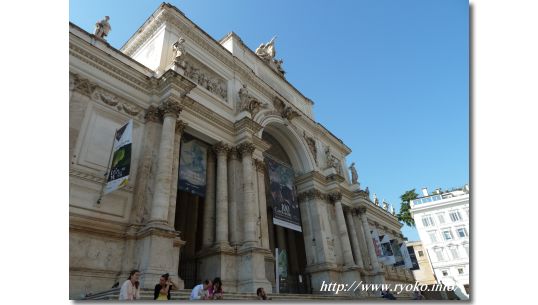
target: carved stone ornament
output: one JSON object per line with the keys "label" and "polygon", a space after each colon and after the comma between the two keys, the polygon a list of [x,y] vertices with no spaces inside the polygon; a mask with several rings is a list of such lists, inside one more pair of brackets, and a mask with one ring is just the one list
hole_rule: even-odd
{"label": "carved stone ornament", "polygon": [[213,151],[218,155],[227,155],[230,149],[228,145],[222,142],[219,142],[214,145],[213,146]]}
{"label": "carved stone ornament", "polygon": [[152,105],[147,109],[144,117],[147,122],[160,122],[160,112],[158,108]]}
{"label": "carved stone ornament", "polygon": [[316,141],[312,138],[307,136],[305,131],[303,131],[303,136],[305,139],[309,148],[309,149],[313,156],[315,161],[316,165],[318,165],[317,152]]}
{"label": "carved stone ornament", "polygon": [[274,97],[273,102],[273,104],[276,110],[280,113],[281,117],[286,119],[289,121],[301,115],[298,112],[293,109],[293,107],[289,106],[283,101],[279,98],[278,97]]}
{"label": "carved stone ornament", "polygon": [[110,106],[114,106],[118,105],[119,101],[119,99],[115,96],[105,91],[100,88],[96,88],[93,92],[92,97],[92,99],[100,101]]}
{"label": "carved stone ornament", "polygon": [[341,201],[342,197],[342,194],[339,192],[333,192],[329,194],[329,198],[331,202],[334,202]]}
{"label": "carved stone ornament", "polygon": [[227,90],[227,84],[225,80],[210,69],[195,59],[191,56],[189,56],[187,61],[185,61],[185,71],[184,75],[200,86],[222,99],[226,101],[228,93]]}
{"label": "carved stone ornament", "polygon": [[231,147],[228,155],[230,160],[237,160],[239,157],[239,153],[236,147]]}
{"label": "carved stone ornament", "polygon": [[173,115],[177,118],[182,110],[182,108],[178,102],[172,99],[166,99],[159,107],[159,109],[163,115],[164,116],[165,116],[169,114]]}
{"label": "carved stone ornament", "polygon": [[266,171],[266,165],[263,161],[258,159],[254,159],[255,166],[257,171],[262,173]]}
{"label": "carved stone ornament", "polygon": [[320,191],[316,189],[312,189],[298,194],[297,199],[300,203],[301,202],[314,199],[327,200],[328,200],[328,196]]}
{"label": "carved stone ornament", "polygon": [[88,80],[80,77],[78,74],[74,74],[73,77],[74,88],[73,90],[89,97],[91,97],[94,91],[97,87],[98,86],[94,84]]}
{"label": "carved stone ornament", "polygon": [[276,36],[269,41],[270,42],[260,44],[258,48],[255,51],[256,55],[265,62],[269,65],[269,67],[275,71],[283,77],[284,77],[285,72],[282,67],[283,61],[284,60],[275,58],[276,54],[276,50],[274,45]]}
{"label": "carved stone ornament", "polygon": [[182,135],[184,131],[188,124],[182,121],[183,120],[178,120],[177,122],[176,120],[175,131],[176,133],[180,135]]}
{"label": "carved stone ornament", "polygon": [[174,57],[174,63],[180,67],[184,69],[186,67],[185,56],[186,58],[186,54],[185,45],[184,47],[185,40],[183,37],[179,37],[178,41],[174,43],[172,47],[174,51],[175,56]]}
{"label": "carved stone ornament", "polygon": [[284,111],[282,114],[282,116],[290,121],[295,118],[299,116],[300,116],[300,114],[292,108],[288,106]]}
{"label": "carved stone ornament", "polygon": [[250,113],[252,118],[262,109],[260,108],[267,108],[267,104],[263,103],[259,101],[251,95],[250,95],[246,85],[242,85],[244,86],[240,89],[238,93],[240,102],[239,105],[239,111],[246,111]]}
{"label": "carved stone ornament", "polygon": [[237,149],[241,155],[243,155],[247,154],[252,155],[255,149],[255,147],[253,143],[249,142],[243,142],[237,146]]}
{"label": "carved stone ornament", "polygon": [[361,206],[357,208],[357,211],[359,215],[362,214],[366,213],[367,209],[366,207],[362,206]]}

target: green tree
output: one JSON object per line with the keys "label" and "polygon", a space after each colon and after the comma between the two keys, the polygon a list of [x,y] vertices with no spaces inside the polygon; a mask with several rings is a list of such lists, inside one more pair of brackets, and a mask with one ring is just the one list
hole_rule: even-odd
{"label": "green tree", "polygon": [[411,190],[407,191],[404,194],[400,196],[401,200],[400,212],[397,214],[398,220],[408,225],[409,226],[415,227],[415,223],[410,211],[410,204],[411,200],[416,199],[418,196],[414,189]]}

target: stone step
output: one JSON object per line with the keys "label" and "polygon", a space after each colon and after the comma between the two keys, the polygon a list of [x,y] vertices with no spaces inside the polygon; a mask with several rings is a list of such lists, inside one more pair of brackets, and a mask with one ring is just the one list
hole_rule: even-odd
{"label": "stone step", "polygon": [[[371,300],[380,299],[379,297],[371,296],[354,296],[339,294],[340,295],[330,294],[286,294],[270,294],[267,296],[273,300],[283,301],[286,300],[306,300],[304,301],[311,300],[340,301],[351,300]],[[120,288],[115,288],[88,296],[83,300],[118,300]],[[225,300],[256,300],[257,298],[256,293],[225,292]],[[181,289],[183,290],[172,291],[171,296],[173,300],[188,300],[191,293],[191,289]],[[153,290],[149,289],[142,289],[140,295],[142,300],[153,300]],[[397,296],[398,299],[408,300],[412,299],[408,296]]]}

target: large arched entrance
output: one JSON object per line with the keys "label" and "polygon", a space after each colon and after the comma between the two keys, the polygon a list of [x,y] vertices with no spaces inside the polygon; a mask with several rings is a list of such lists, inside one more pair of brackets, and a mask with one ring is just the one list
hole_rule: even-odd
{"label": "large arched entrance", "polygon": [[[267,220],[270,250],[275,254],[275,248],[283,250],[284,254],[279,256],[280,275],[280,292],[287,293],[311,293],[310,275],[305,271],[307,263],[303,233],[296,229],[292,229],[294,220],[291,225],[283,224],[275,213],[280,213],[278,208],[282,206],[280,202],[285,202],[284,207],[288,205],[295,207],[299,217],[303,217],[298,204],[295,186],[295,177],[305,171],[304,161],[297,152],[298,143],[292,143],[298,140],[293,138],[285,128],[285,126],[274,123],[265,127],[261,136],[263,140],[271,145],[268,150],[264,152],[264,161],[267,167],[265,174],[265,184],[267,208]],[[275,181],[274,175],[286,175],[292,174],[292,189]],[[298,220],[299,228],[301,225],[301,219]]]}

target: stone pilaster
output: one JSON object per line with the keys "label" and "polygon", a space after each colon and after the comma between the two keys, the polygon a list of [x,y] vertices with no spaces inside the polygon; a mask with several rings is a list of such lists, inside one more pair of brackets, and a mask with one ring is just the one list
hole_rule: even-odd
{"label": "stone pilaster", "polygon": [[330,200],[335,203],[336,220],[342,247],[342,251],[344,260],[344,266],[349,267],[355,266],[352,253],[349,237],[346,226],[344,214],[341,202],[342,197],[341,193],[336,192],[330,194]]}
{"label": "stone pilaster", "polygon": [[361,251],[357,237],[357,233],[355,227],[356,227],[352,216],[352,212],[350,209],[346,209],[344,212],[347,220],[348,230],[352,248],[354,255],[355,259],[355,263],[361,268],[364,268],[364,263],[363,263]]}
{"label": "stone pilaster", "polygon": [[359,246],[360,251],[361,249],[361,255],[364,267],[371,270],[371,266],[369,252],[367,246],[366,239],[363,228],[362,222],[361,220],[357,209],[354,209],[352,214],[352,218],[354,219],[355,226],[358,238]]}
{"label": "stone pilaster", "polygon": [[257,172],[258,190],[258,198],[260,217],[261,247],[266,249],[270,249],[269,240],[268,222],[267,211],[266,195],[265,184],[265,177],[266,167],[264,162],[256,159],[255,164]]}
{"label": "stone pilaster", "polygon": [[221,142],[220,142],[213,146],[213,149],[217,157],[217,179],[216,202],[216,239],[215,243],[220,247],[229,247],[228,234],[228,190],[227,157],[229,150],[229,146]]}
{"label": "stone pilaster", "polygon": [[208,153],[207,168],[206,191],[206,195],[204,205],[204,213],[203,217],[204,221],[203,226],[203,247],[205,248],[213,246],[215,231],[215,157],[211,149]]}

